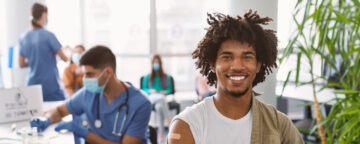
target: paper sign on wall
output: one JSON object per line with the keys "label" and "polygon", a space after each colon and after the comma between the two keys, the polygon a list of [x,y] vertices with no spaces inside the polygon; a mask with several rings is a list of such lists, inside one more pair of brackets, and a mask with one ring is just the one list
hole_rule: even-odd
{"label": "paper sign on wall", "polygon": [[42,113],[42,108],[43,102],[41,85],[35,85],[33,86],[16,88],[4,89],[0,89],[0,123],[2,123],[14,121],[26,120],[32,118],[32,117],[41,116],[43,112]]}

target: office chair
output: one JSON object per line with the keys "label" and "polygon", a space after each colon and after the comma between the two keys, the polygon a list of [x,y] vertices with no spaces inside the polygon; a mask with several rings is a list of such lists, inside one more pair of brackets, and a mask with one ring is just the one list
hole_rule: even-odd
{"label": "office chair", "polygon": [[149,125],[148,129],[149,127],[149,139],[151,143],[152,144],[158,144],[157,139],[157,132],[156,128],[153,127]]}

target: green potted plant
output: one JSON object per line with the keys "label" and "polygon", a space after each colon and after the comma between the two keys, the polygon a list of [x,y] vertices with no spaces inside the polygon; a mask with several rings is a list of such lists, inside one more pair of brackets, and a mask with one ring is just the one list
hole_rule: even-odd
{"label": "green potted plant", "polygon": [[[359,89],[360,73],[360,4],[359,0],[339,0],[335,1],[329,0],[298,0],[294,10],[293,19],[297,26],[296,32],[290,39],[279,60],[280,64],[284,62],[291,56],[297,56],[297,65],[295,70],[288,72],[288,76],[284,83],[284,89],[291,75],[295,73],[295,85],[311,85],[313,90],[314,103],[317,125],[314,126],[311,132],[317,131],[322,143],[360,143],[360,93]],[[319,108],[321,104],[317,101],[316,83],[323,83],[320,91],[325,88],[332,88],[335,95],[342,95],[342,97],[333,99],[334,103],[327,117],[322,116]],[[322,72],[325,68],[333,70],[333,74],[327,76],[322,74],[320,75],[315,74],[314,66],[314,61],[315,57],[319,57],[324,65],[322,65]],[[311,75],[311,80],[306,82],[299,82],[299,78],[302,74],[301,71],[304,65],[308,65],[311,69],[307,72]]]}

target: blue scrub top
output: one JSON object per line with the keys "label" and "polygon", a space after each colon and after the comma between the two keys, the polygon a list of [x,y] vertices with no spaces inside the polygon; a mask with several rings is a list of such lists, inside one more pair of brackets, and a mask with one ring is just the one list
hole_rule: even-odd
{"label": "blue scrub top", "polygon": [[[95,128],[95,121],[97,117],[97,107],[96,94],[88,91],[84,88],[82,88],[70,99],[66,102],[66,106],[69,112],[73,114],[79,115],[85,113],[88,119],[90,127],[90,131],[108,140],[116,142],[120,142],[120,137],[112,134],[115,118],[118,111],[119,106],[125,102],[126,94],[126,90],[122,93],[114,100],[109,104],[108,104],[105,96],[101,93],[99,98],[100,102],[100,119],[103,125],[99,128]],[[151,104],[149,100],[137,89],[130,84],[130,86],[128,89],[129,95],[128,104],[129,112],[121,134],[143,139],[142,144],[146,144],[148,136],[147,134],[148,124],[150,118],[151,110]],[[123,120],[126,108],[122,107],[120,111],[118,120],[117,125],[116,132],[119,133],[121,125],[122,120]]]}
{"label": "blue scrub top", "polygon": [[42,88],[43,96],[43,101],[53,101],[64,100],[65,98],[63,89],[60,85],[61,81],[59,77],[59,74],[56,63],[56,56],[57,52],[61,47],[61,45],[54,34],[42,28],[38,28],[40,29],[30,30],[26,31],[19,39],[20,55],[24,57],[28,60],[29,68],[30,66],[30,71],[28,75],[26,85],[30,85],[41,84]]}

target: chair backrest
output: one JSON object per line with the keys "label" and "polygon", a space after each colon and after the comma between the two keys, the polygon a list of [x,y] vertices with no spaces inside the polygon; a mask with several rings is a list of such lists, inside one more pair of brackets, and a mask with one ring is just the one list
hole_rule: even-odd
{"label": "chair backrest", "polygon": [[153,127],[149,125],[148,129],[149,127],[149,139],[151,143],[152,144],[157,144],[158,143],[157,140],[157,132],[156,128]]}
{"label": "chair backrest", "polygon": [[[170,77],[170,81],[172,86],[171,88],[171,92],[168,94],[175,94],[175,87],[174,78],[170,75],[166,75]],[[143,80],[145,76],[142,76],[140,79],[140,89],[143,89]]]}
{"label": "chair backrest", "polygon": [[143,75],[140,79],[140,89],[143,89],[143,81],[144,77]]}
{"label": "chair backrest", "polygon": [[170,94],[175,94],[175,88],[174,79],[171,75],[167,75],[170,77],[171,85],[172,85]]}

